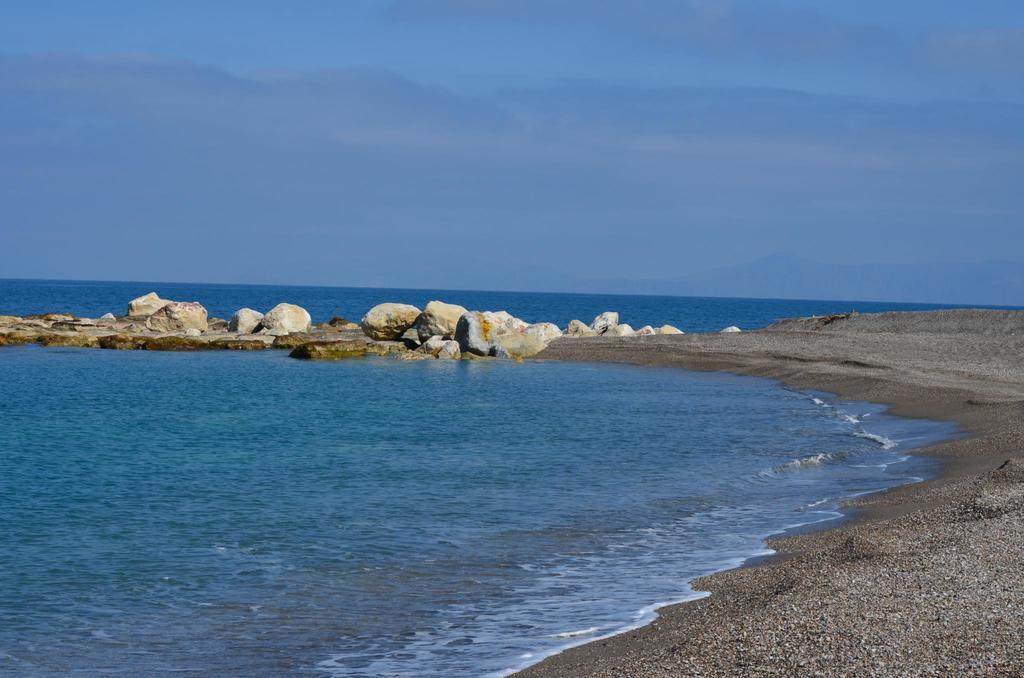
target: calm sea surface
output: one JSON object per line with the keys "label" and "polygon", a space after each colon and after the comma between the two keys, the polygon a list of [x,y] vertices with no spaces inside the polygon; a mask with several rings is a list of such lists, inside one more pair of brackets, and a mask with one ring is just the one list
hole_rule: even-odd
{"label": "calm sea surface", "polygon": [[[934,474],[934,461],[907,456],[907,450],[956,433],[951,425],[890,417],[878,406],[792,391],[768,380],[676,370],[586,364],[359,360],[323,364],[292,360],[284,352],[179,354],[21,347],[0,350],[0,674],[237,675],[441,676],[501,674],[565,647],[649,621],[657,605],[694,596],[686,581],[764,552],[764,537],[790,527],[836,518],[839,500]],[[390,299],[421,303],[433,297],[560,323],[613,307],[635,325],[671,322],[689,330],[765,324],[778,317],[874,307],[849,303],[252,287],[0,282],[0,314],[62,309],[97,316],[152,288],[169,297],[197,299],[223,317],[241,305],[264,309],[281,300],[301,303],[319,320],[338,315],[358,318],[371,304]]]}

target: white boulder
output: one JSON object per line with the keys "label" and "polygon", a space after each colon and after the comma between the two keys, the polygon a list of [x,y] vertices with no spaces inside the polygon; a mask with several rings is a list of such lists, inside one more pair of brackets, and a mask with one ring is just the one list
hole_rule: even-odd
{"label": "white boulder", "polygon": [[547,343],[554,339],[562,336],[562,332],[558,326],[552,323],[547,322],[530,324],[525,328],[524,333],[531,336],[538,336]]}
{"label": "white boulder", "polygon": [[575,319],[570,321],[565,330],[564,335],[570,337],[580,337],[595,336],[596,332],[580,320]]}
{"label": "white boulder", "polygon": [[496,338],[494,353],[495,357],[517,360],[521,360],[532,357],[544,350],[549,343],[538,335],[520,334],[504,334]]}
{"label": "white boulder", "polygon": [[249,308],[241,308],[234,313],[229,322],[228,331],[242,334],[248,334],[252,333],[264,318],[264,314]]}
{"label": "white boulder", "polygon": [[602,313],[595,318],[590,325],[590,329],[597,334],[603,334],[607,332],[613,327],[619,324],[619,316],[618,312],[610,311]]}
{"label": "white boulder", "polygon": [[136,298],[128,302],[127,315],[130,317],[145,317],[149,316],[172,301],[160,298],[154,291],[147,294]]}
{"label": "white boulder", "polygon": [[685,334],[681,330],[671,325],[666,324],[657,329],[657,333],[660,334],[666,335]]}
{"label": "white boulder", "polygon": [[151,330],[162,332],[168,332],[193,329],[204,333],[208,328],[208,312],[199,302],[168,302],[150,315],[146,320],[146,327]]}
{"label": "white boulder", "polygon": [[635,331],[635,336],[650,336],[656,334],[656,330],[650,325],[647,325]]}
{"label": "white boulder", "polygon": [[733,325],[725,328],[720,331],[720,333],[740,333],[742,330],[738,327]]}
{"label": "white boulder", "polygon": [[433,336],[453,337],[460,317],[469,311],[464,307],[435,300],[428,303],[416,320],[414,326],[420,341],[425,341]]}
{"label": "white boulder", "polygon": [[392,341],[397,340],[412,327],[421,313],[420,309],[407,304],[393,303],[384,303],[377,305],[370,309],[362,319],[361,326],[365,335],[375,340]]}
{"label": "white boulder", "polygon": [[628,324],[617,324],[606,331],[604,336],[616,336],[625,337],[634,336],[636,333],[634,329]]}
{"label": "white boulder", "polygon": [[302,307],[287,303],[280,303],[265,314],[260,321],[257,331],[273,336],[279,336],[299,332],[307,332],[311,329],[312,323],[310,314]]}

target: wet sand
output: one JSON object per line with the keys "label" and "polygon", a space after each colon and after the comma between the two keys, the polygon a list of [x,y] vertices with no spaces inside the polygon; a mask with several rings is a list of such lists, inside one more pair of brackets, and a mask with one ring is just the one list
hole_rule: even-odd
{"label": "wet sand", "polygon": [[850,502],[852,519],[835,528],[769,540],[778,557],[695,580],[695,588],[713,593],[705,599],[662,608],[658,619],[649,626],[567,650],[519,673],[523,676],[860,675],[1024,675],[1024,312],[972,310],[881,314],[785,321],[763,331],[740,334],[558,339],[539,357],[557,360],[608,362],[741,373],[778,379],[794,387],[829,391],[845,398],[891,404],[893,414],[956,421],[970,436],[917,451],[944,461],[941,477]]}

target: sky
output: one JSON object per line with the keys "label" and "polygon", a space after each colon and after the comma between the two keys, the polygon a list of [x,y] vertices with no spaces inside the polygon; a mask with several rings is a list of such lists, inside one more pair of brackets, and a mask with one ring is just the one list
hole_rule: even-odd
{"label": "sky", "polygon": [[406,0],[165,2],[8,0],[0,5],[0,276],[382,286],[512,288],[535,271],[619,279],[671,278],[782,253],[819,261],[934,264],[1024,259],[1024,2],[996,0],[970,2],[742,0]]}

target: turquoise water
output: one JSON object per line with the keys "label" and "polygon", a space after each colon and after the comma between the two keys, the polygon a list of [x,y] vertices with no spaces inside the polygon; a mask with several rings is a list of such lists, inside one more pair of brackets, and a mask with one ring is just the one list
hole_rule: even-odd
{"label": "turquoise water", "polygon": [[0,634],[0,673],[13,675],[98,674],[445,676],[501,674],[566,646],[649,621],[656,605],[693,596],[687,580],[764,552],[763,538],[788,527],[836,518],[839,499],[922,478],[936,471],[931,460],[906,456],[906,450],[954,432],[949,425],[889,417],[876,405],[832,402],[823,394],[799,393],[761,379],[663,369],[587,364],[362,360],[323,364],[292,360],[284,352],[188,354],[18,347],[0,348]]}

